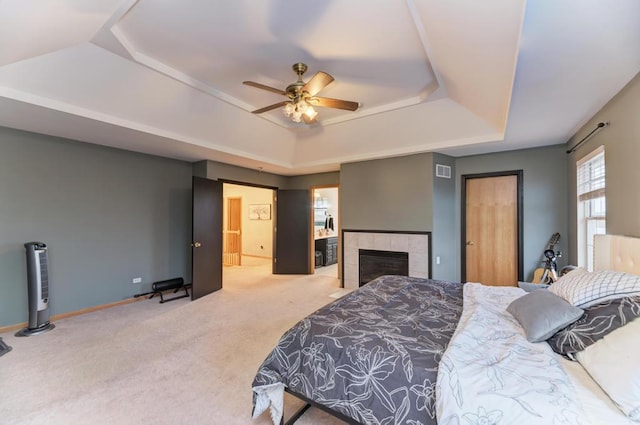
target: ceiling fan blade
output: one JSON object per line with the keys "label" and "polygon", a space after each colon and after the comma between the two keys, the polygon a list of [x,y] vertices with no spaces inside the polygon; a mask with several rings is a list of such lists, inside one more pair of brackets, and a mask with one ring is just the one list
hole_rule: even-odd
{"label": "ceiling fan blade", "polygon": [[283,101],[281,102],[252,111],[253,114],[258,114],[272,110],[283,106],[290,102],[288,101]]}
{"label": "ceiling fan blade", "polygon": [[349,101],[337,99],[320,97],[312,97],[307,99],[307,102],[314,106],[333,108],[347,110],[352,111],[356,111],[360,106],[358,102]]}
{"label": "ceiling fan blade", "polygon": [[311,96],[313,96],[321,91],[325,87],[335,79],[330,75],[322,71],[319,71],[308,81],[302,89],[303,92],[307,92]]}
{"label": "ceiling fan blade", "polygon": [[257,82],[249,81],[243,81],[243,84],[272,92],[283,95],[286,95],[285,91],[258,83]]}

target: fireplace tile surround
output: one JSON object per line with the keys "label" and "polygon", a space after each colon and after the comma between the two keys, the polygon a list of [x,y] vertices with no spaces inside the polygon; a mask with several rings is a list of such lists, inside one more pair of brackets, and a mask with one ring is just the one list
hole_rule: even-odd
{"label": "fireplace tile surround", "polygon": [[356,290],[359,286],[359,249],[407,252],[409,256],[409,276],[427,278],[431,277],[430,268],[431,264],[430,241],[431,232],[393,231],[371,230],[342,230],[343,288]]}

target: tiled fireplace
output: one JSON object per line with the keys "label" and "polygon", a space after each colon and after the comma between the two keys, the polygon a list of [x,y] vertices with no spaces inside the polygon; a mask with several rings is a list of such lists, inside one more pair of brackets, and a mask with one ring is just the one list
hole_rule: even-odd
{"label": "tiled fireplace", "polygon": [[360,250],[386,251],[398,253],[408,253],[408,275],[414,277],[421,277],[428,278],[430,274],[430,232],[388,231],[364,230],[343,230],[342,240],[343,244],[343,284],[346,289],[357,289],[360,285]]}

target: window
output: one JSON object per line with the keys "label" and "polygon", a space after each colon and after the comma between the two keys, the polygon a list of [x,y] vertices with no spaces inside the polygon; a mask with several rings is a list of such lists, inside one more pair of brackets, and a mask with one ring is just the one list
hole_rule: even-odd
{"label": "window", "polygon": [[594,254],[593,249],[594,235],[606,234],[606,207],[605,184],[605,164],[604,147],[602,146],[577,162],[577,192],[578,198],[577,202],[578,244],[578,265],[592,272]]}

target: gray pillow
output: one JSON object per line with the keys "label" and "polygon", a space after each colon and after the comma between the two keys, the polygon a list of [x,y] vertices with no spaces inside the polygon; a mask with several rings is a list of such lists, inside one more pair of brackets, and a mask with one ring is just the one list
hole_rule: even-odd
{"label": "gray pillow", "polygon": [[529,342],[538,342],[543,341],[551,337],[559,330],[564,328],[579,319],[584,313],[582,309],[573,306],[563,299],[548,291],[544,290],[536,290],[516,299],[507,307],[507,311],[513,315],[525,331],[526,337]]}
{"label": "gray pillow", "polygon": [[535,290],[544,289],[548,289],[550,285],[548,284],[536,283],[522,282],[518,282],[519,287],[527,292],[532,292]]}

